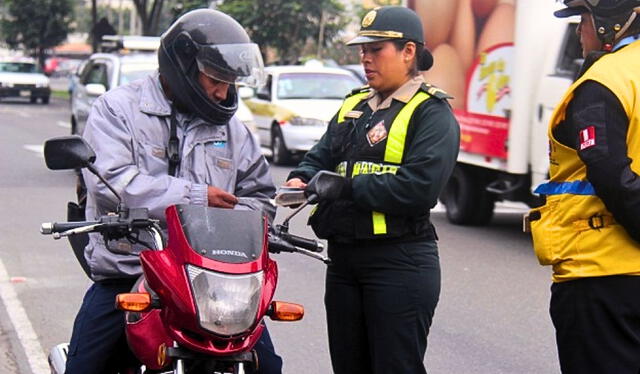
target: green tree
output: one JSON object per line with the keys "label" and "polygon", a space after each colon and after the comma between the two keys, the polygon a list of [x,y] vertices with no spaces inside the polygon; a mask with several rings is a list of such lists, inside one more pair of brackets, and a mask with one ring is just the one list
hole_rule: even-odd
{"label": "green tree", "polygon": [[347,20],[342,16],[344,8],[340,1],[336,0],[236,0],[226,0],[217,8],[238,20],[247,30],[253,41],[260,45],[264,53],[266,48],[270,47],[276,50],[281,63],[292,63],[299,60],[303,50],[308,41],[318,42],[323,47],[331,46],[338,33],[344,28]]}
{"label": "green tree", "polygon": [[145,0],[132,0],[136,9],[142,25],[142,34],[148,36],[159,35],[159,23],[165,1],[166,0],[155,0],[151,1]]}
{"label": "green tree", "polygon": [[12,49],[23,48],[31,55],[37,57],[41,68],[44,64],[46,50],[55,47],[64,41],[67,37],[73,17],[72,0],[4,0],[4,5],[7,12],[0,21],[0,27],[5,41]]}

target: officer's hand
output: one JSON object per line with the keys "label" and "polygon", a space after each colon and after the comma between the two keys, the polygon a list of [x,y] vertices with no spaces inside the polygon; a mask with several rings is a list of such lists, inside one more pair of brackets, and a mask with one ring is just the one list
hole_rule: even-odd
{"label": "officer's hand", "polygon": [[284,186],[287,187],[304,189],[307,185],[307,184],[303,182],[300,178],[293,178],[285,182]]}
{"label": "officer's hand", "polygon": [[336,173],[327,171],[320,171],[309,181],[308,185],[305,189],[305,195],[308,197],[316,197],[313,199],[326,200],[330,200],[345,199],[351,197],[352,190],[351,185],[351,179],[342,176]]}
{"label": "officer's hand", "polygon": [[212,207],[225,208],[229,209],[233,208],[238,202],[238,198],[234,195],[227,192],[216,187],[208,186],[207,196],[208,198],[208,205]]}

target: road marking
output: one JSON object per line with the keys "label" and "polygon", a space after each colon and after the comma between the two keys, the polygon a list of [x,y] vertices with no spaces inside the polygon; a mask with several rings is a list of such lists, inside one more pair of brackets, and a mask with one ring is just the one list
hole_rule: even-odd
{"label": "road marking", "polygon": [[44,158],[44,146],[42,145],[38,145],[27,144],[23,145],[23,148],[27,150],[38,154],[39,157]]}
{"label": "road marking", "polygon": [[10,321],[13,326],[19,341],[30,366],[31,372],[37,374],[50,372],[49,366],[41,345],[29,319],[14,289],[2,260],[0,258],[0,297],[6,309]]}
{"label": "road marking", "polygon": [[57,125],[60,127],[69,129],[70,128],[71,128],[70,124],[67,122],[61,121],[57,121]]}

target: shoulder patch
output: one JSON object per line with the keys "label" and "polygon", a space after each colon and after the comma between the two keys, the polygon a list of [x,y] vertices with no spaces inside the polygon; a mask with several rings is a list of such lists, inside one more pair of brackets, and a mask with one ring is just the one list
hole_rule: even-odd
{"label": "shoulder patch", "polygon": [[425,92],[434,97],[440,99],[451,99],[455,98],[451,96],[448,93],[443,90],[439,88],[425,83],[425,84],[422,85],[421,89]]}
{"label": "shoulder patch", "polygon": [[348,97],[349,97],[357,94],[371,91],[371,89],[369,85],[367,85],[353,89],[350,93],[345,96]]}

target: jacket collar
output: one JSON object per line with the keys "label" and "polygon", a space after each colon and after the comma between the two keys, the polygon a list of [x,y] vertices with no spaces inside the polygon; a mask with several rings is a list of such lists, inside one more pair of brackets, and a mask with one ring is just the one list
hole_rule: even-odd
{"label": "jacket collar", "polygon": [[158,116],[169,116],[171,113],[171,102],[166,97],[161,86],[158,71],[146,78],[142,83],[139,107],[140,111],[147,114]]}
{"label": "jacket collar", "polygon": [[376,91],[372,90],[367,98],[369,99],[368,104],[374,111],[389,108],[394,99],[407,104],[425,81],[421,74],[410,79],[401,86],[391,95],[382,101],[380,97]]}

